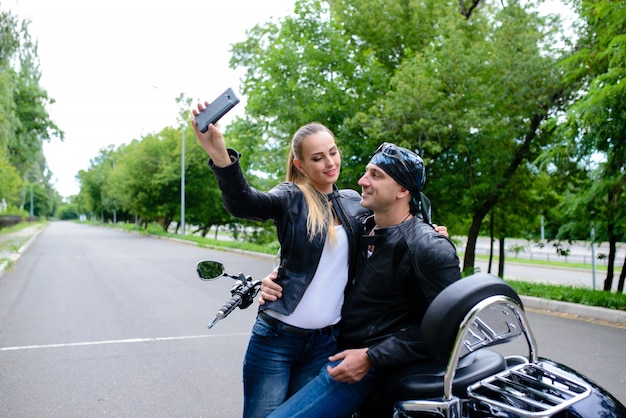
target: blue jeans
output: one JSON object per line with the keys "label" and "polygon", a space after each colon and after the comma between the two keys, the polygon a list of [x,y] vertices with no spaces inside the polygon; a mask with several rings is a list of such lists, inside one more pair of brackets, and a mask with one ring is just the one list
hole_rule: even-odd
{"label": "blue jeans", "polygon": [[294,328],[263,314],[257,316],[244,360],[243,373],[244,399],[243,418],[264,418],[289,397],[303,387],[318,374],[322,366],[328,361],[328,357],[337,352],[337,343],[338,327],[328,327],[323,330],[308,331]]}
{"label": "blue jeans", "polygon": [[[367,397],[374,384],[374,374],[371,370],[361,381],[354,383],[344,383],[336,381],[327,373],[325,364],[318,376],[274,411],[268,418],[349,418],[357,410]],[[328,365],[334,366],[339,362],[329,362]]]}

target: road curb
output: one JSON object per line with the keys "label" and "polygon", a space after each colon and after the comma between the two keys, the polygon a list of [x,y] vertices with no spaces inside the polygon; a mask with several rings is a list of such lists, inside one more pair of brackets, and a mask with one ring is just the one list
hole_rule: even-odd
{"label": "road curb", "polygon": [[519,295],[526,308],[538,309],[571,315],[578,317],[588,318],[615,323],[626,326],[626,311],[596,307],[573,303],[550,300],[535,297]]}

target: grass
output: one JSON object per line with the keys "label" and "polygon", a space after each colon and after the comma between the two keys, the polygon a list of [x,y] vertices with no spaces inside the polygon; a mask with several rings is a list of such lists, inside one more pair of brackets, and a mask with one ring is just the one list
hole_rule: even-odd
{"label": "grass", "polygon": [[30,239],[30,235],[20,235],[19,232],[27,228],[35,226],[42,228],[47,224],[46,220],[41,222],[30,222],[32,223],[23,222],[9,227],[1,228],[0,231],[0,253],[17,253],[22,246]]}
{"label": "grass", "polygon": [[506,280],[516,291],[520,295],[539,297],[540,298],[606,308],[626,311],[626,294],[614,293],[571,286],[558,286],[526,282],[517,280]]}
{"label": "grass", "polygon": [[[33,223],[21,222],[21,223],[8,227],[0,228],[0,254],[5,255],[9,255],[17,253],[22,246],[31,238],[28,234],[23,236],[16,234],[25,229],[37,225],[42,227],[48,223],[46,222],[37,222]],[[10,269],[14,262],[8,257],[0,256],[0,265],[4,265],[4,269]]]}
{"label": "grass", "polygon": [[214,249],[225,248],[238,249],[238,250],[275,255],[278,249],[278,245],[261,245],[242,241],[228,240],[222,240],[204,237],[197,235],[182,235],[164,231],[159,225],[149,225],[146,229],[137,227],[133,224],[118,224],[114,226],[110,224],[103,224],[93,223],[96,225],[102,225],[130,231],[138,232],[143,235],[158,236],[182,240],[192,242],[201,247]]}

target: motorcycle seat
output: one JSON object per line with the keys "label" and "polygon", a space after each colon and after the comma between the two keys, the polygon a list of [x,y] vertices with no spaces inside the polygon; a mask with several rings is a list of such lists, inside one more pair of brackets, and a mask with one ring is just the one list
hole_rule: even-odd
{"label": "motorcycle seat", "polygon": [[[436,361],[427,361],[406,367],[386,380],[386,386],[385,391],[391,394],[397,400],[440,398],[443,394],[446,366]],[[492,350],[483,349],[467,355],[459,361],[453,381],[453,392],[457,397],[467,397],[466,389],[469,385],[506,369],[506,361],[502,355]]]}

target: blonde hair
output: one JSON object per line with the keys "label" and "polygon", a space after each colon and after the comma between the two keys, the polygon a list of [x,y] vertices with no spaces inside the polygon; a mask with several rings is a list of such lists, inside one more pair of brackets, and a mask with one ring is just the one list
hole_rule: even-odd
{"label": "blonde hair", "polygon": [[330,227],[332,223],[333,216],[331,207],[325,194],[321,193],[310,184],[308,176],[297,168],[294,163],[294,158],[303,161],[302,146],[307,137],[319,132],[327,132],[335,139],[334,134],[325,126],[317,122],[313,122],[300,127],[293,136],[291,143],[286,170],[286,181],[292,182],[299,187],[303,194],[308,207],[307,222],[307,233],[311,241],[315,235],[323,233],[327,229],[328,238],[330,243],[334,244],[336,239],[334,227]]}

